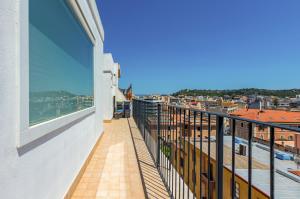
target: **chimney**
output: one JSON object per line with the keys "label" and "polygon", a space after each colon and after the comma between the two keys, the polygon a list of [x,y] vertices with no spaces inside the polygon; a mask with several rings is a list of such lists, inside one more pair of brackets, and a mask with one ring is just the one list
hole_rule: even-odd
{"label": "chimney", "polygon": [[260,112],[262,112],[262,102],[260,100],[259,104],[260,102]]}

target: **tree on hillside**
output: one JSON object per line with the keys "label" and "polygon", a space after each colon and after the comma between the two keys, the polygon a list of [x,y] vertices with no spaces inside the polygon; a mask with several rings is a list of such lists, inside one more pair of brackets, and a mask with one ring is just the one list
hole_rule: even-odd
{"label": "tree on hillside", "polygon": [[273,101],[274,106],[277,108],[279,103],[278,100],[278,98],[274,98]]}

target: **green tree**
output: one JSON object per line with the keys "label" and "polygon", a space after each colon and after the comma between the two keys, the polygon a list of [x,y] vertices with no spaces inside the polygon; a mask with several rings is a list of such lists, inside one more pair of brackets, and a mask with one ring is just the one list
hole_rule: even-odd
{"label": "green tree", "polygon": [[279,101],[278,103],[278,98],[274,98],[273,101],[274,106],[277,107],[278,107]]}

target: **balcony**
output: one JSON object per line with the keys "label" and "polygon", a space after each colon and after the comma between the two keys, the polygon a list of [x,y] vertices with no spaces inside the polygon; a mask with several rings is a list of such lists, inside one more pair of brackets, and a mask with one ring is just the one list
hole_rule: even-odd
{"label": "balcony", "polygon": [[[296,167],[288,169],[280,160],[276,159],[276,152],[274,134],[274,128],[282,128],[299,133],[299,129],[293,129],[289,127],[266,124],[226,115],[190,109],[153,102],[133,100],[133,118],[114,120],[110,123],[105,123],[105,132],[100,140],[96,145],[91,155],[66,198],[184,198],[276,198],[296,198],[299,193],[299,184]],[[263,125],[270,129],[270,139],[269,146],[254,141],[252,128],[253,124]],[[248,126],[249,134],[241,138],[236,135],[235,128],[236,122],[241,120]],[[229,123],[231,129],[224,131],[223,127]],[[292,161],[286,161],[286,165],[293,167]]]}
{"label": "balcony", "polygon": [[128,119],[124,119],[114,120],[110,123],[105,123],[105,131],[100,140],[95,146],[82,171],[78,176],[72,188],[70,189],[69,194],[66,198],[78,199],[99,198],[107,199],[108,198],[126,198],[131,199],[136,198],[140,199],[145,198],[169,198],[169,195],[161,179],[157,169],[137,128],[132,118]]}

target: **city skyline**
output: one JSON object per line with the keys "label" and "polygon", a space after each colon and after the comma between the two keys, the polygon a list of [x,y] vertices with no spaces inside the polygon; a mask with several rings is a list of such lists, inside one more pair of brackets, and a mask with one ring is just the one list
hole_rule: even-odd
{"label": "city skyline", "polygon": [[152,2],[130,0],[126,2],[108,1],[97,1],[99,7],[104,10],[100,13],[103,20],[103,24],[106,28],[106,33],[104,49],[108,52],[113,51],[115,60],[121,64],[123,76],[120,80],[120,87],[126,87],[132,82],[135,93],[141,94],[158,93],[171,93],[183,89],[230,89],[249,88],[286,89],[299,88],[300,82],[296,75],[300,72],[300,61],[298,57],[300,50],[300,29],[299,14],[300,1],[289,1],[288,3],[280,1],[258,1],[244,2],[236,1],[226,2],[190,1],[184,4],[175,1],[150,1]]}

